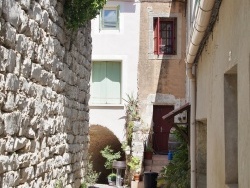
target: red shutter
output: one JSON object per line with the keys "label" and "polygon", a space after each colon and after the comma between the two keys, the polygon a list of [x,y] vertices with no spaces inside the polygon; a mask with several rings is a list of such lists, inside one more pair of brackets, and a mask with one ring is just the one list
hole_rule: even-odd
{"label": "red shutter", "polygon": [[157,31],[157,42],[158,40],[157,45],[157,55],[161,54],[160,53],[160,19],[158,16],[157,21],[157,26],[158,24]]}
{"label": "red shutter", "polygon": [[159,42],[160,38],[160,31],[159,33],[160,29],[160,23],[159,25],[160,21],[160,19],[158,16],[155,20],[154,18],[154,54],[155,54],[159,55],[160,49],[159,50],[160,40]]}

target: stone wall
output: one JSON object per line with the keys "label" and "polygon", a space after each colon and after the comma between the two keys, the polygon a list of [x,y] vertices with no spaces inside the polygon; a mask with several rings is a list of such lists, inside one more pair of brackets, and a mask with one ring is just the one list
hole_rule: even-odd
{"label": "stone wall", "polygon": [[88,119],[89,82],[91,65],[91,48],[90,23],[73,34],[65,29],[63,17],[63,0],[0,0],[0,99],[0,187],[52,187],[61,182],[64,187],[79,187],[83,175],[88,145]]}

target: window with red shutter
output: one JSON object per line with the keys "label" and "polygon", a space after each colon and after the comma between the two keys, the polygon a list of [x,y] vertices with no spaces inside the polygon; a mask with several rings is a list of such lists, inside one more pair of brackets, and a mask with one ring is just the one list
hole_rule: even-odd
{"label": "window with red shutter", "polygon": [[176,23],[177,19],[175,18],[169,18],[163,17],[165,18],[158,17],[156,18],[154,18],[154,54],[161,55],[159,54],[168,55],[176,55]]}

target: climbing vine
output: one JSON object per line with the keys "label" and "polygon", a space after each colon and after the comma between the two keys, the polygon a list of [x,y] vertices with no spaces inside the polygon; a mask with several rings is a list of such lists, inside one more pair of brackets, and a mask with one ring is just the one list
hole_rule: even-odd
{"label": "climbing vine", "polygon": [[99,13],[100,9],[102,9],[106,2],[106,0],[66,0],[64,5],[64,9],[66,24],[67,27],[74,30],[80,27],[88,21],[96,17]]}

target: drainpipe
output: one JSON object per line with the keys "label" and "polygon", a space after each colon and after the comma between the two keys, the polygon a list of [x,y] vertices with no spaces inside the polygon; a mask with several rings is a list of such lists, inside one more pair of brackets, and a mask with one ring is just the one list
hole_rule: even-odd
{"label": "drainpipe", "polygon": [[[190,98],[191,106],[190,129],[190,149],[191,171],[191,188],[196,188],[196,140],[195,142],[196,136],[195,120],[196,106],[196,85],[195,83],[196,79],[195,74],[192,73],[196,71],[195,70],[194,61],[196,57],[197,53],[206,30],[209,24],[210,19],[213,6],[214,6],[215,0],[200,0],[198,9],[195,16],[193,24],[192,32],[191,34],[190,41],[188,41],[189,45],[187,50],[186,61],[186,72],[187,76],[190,80]],[[191,12],[190,10],[189,15]]]}

